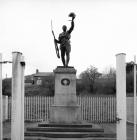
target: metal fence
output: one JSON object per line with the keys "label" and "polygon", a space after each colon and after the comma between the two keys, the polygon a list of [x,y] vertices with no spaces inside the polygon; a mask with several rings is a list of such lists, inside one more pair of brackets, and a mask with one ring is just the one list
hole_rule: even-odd
{"label": "metal fence", "polygon": [[[101,96],[103,97],[95,96],[77,96],[77,101],[78,103],[81,107],[81,118],[84,122],[85,121],[96,123],[111,123],[116,121],[116,97],[112,96]],[[53,103],[54,99],[54,97],[38,96],[27,96],[25,97],[24,106],[24,116],[26,121],[48,121],[50,118],[50,108]],[[8,101],[8,119],[11,119],[11,98],[9,98]]]}

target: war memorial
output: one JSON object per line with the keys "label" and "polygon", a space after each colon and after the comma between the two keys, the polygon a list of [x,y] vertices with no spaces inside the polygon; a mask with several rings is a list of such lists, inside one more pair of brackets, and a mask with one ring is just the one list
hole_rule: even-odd
{"label": "war memorial", "polygon": [[[58,66],[53,70],[55,79],[55,90],[54,101],[51,106],[50,113],[50,118],[48,122],[44,122],[38,123],[38,125],[34,127],[29,127],[24,131],[24,75],[25,63],[21,52],[13,52],[12,66],[12,110],[11,131],[11,140],[54,140],[58,139],[63,140],[71,139],[87,140],[126,140],[126,84],[125,73],[126,75],[125,66],[125,54],[121,53],[116,55],[116,60],[117,76],[116,78],[117,82],[116,86],[117,86],[117,134],[105,133],[103,128],[98,125],[92,123],[88,123],[81,120],[80,116],[81,110],[80,106],[77,104],[76,91],[76,71],[75,67],[69,66],[70,55],[71,49],[70,41],[71,33],[74,28],[74,20],[76,17],[75,13],[70,13],[68,16],[72,18],[71,22],[71,26],[67,31],[67,28],[64,24],[62,28],[63,32],[60,34],[58,39],[56,39],[53,30],[52,31],[54,37],[54,41],[56,53],[58,58],[62,57],[61,58],[63,66]],[[58,45],[59,43],[60,45],[61,57],[60,55]]]}
{"label": "war memorial", "polygon": [[55,47],[56,51],[57,57],[60,58],[60,52],[59,54],[58,44],[60,44],[61,58],[63,66],[57,66],[56,70],[55,68],[54,70],[55,84],[55,89],[54,102],[50,110],[50,119],[48,123],[42,123],[37,126],[39,127],[33,128],[28,128],[25,134],[27,136],[40,136],[52,138],[63,138],[77,138],[81,139],[86,138],[91,138],[92,139],[96,137],[107,137],[114,138],[116,134],[106,134],[104,133],[102,128],[94,124],[86,123],[81,120],[80,116],[81,110],[80,112],[80,107],[77,103],[76,90],[76,70],[74,67],[70,66],[69,65],[70,56],[71,48],[70,42],[71,34],[74,28],[74,20],[76,16],[75,13],[70,13],[68,16],[72,18],[71,22],[71,26],[67,31],[67,26],[63,24],[62,29],[63,31],[59,36],[58,40],[55,38],[53,30],[52,31],[54,38]]}

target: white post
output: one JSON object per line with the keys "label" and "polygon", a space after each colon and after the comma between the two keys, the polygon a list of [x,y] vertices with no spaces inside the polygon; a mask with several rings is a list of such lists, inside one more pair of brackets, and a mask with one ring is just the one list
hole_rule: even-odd
{"label": "white post", "polygon": [[22,107],[21,111],[22,110],[21,114],[22,112],[21,119],[22,120],[21,123],[22,121],[21,127],[22,125],[21,129],[22,127],[21,134],[21,140],[24,140],[24,73],[25,67],[24,56],[22,56],[21,59],[21,67],[22,65],[21,74],[21,109]]}
{"label": "white post", "polygon": [[12,57],[12,64],[13,62],[12,67],[12,114],[11,118],[12,116],[11,129],[11,140],[24,140],[24,100],[23,102],[24,96],[24,85],[22,85],[23,83],[23,79],[22,79],[23,77],[24,67],[21,63],[22,59],[22,53],[18,52],[13,52]]}
{"label": "white post", "polygon": [[134,140],[136,140],[136,56],[134,56]]}
{"label": "white post", "polygon": [[8,96],[6,96],[5,99],[5,119],[8,120]]}
{"label": "white post", "polygon": [[126,132],[126,120],[127,122],[126,115],[126,69],[125,56],[127,56],[123,53],[121,53],[116,55],[116,91],[117,107],[117,120],[118,118],[117,127],[117,140],[125,140],[127,139]]}
{"label": "white post", "polygon": [[2,96],[2,55],[0,52],[0,140],[3,140],[3,109]]}
{"label": "white post", "polygon": [[8,96],[4,96],[3,107],[4,105],[4,120],[7,120],[8,118]]}
{"label": "white post", "polygon": [[7,120],[8,118],[8,96],[3,96],[3,121]]}

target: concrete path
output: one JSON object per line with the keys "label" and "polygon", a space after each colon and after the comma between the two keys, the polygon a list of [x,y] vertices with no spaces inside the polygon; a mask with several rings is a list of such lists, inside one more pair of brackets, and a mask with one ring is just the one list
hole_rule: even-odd
{"label": "concrete path", "polygon": [[[105,129],[103,130],[108,133],[116,133],[116,124],[112,123],[109,124],[109,123],[105,124],[100,124],[101,127]],[[3,132],[4,134],[4,138],[10,138],[11,136],[10,137],[11,133],[11,123],[10,122],[6,122],[2,125],[4,126]],[[127,127],[127,140],[135,140],[133,139],[134,133],[134,128],[133,124],[129,124],[128,122]],[[34,127],[32,126],[37,126],[38,123],[25,123],[25,128],[28,127],[32,127],[30,126]],[[85,139],[70,139],[66,138],[68,139],[64,138],[66,139],[55,139],[58,140],[91,140],[87,138]],[[48,139],[51,140],[53,139]]]}
{"label": "concrete path", "polygon": [[[127,140],[134,140],[134,128],[133,124],[127,123]],[[116,133],[116,124],[112,124],[114,123],[110,124],[101,124],[101,125],[104,129],[104,131],[110,133],[108,132],[112,133],[110,132]],[[136,133],[137,135],[137,132]]]}

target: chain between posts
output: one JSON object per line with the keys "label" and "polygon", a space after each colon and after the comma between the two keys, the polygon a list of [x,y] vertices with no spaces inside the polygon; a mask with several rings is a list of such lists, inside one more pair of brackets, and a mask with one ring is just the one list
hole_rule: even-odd
{"label": "chain between posts", "polygon": [[[1,61],[0,64],[12,63],[12,61]],[[25,61],[21,61],[20,64],[23,66],[25,66]]]}
{"label": "chain between posts", "polygon": [[116,117],[116,122],[120,122],[122,119],[118,117]]}
{"label": "chain between posts", "polygon": [[0,64],[12,63],[12,61],[1,61]]}

